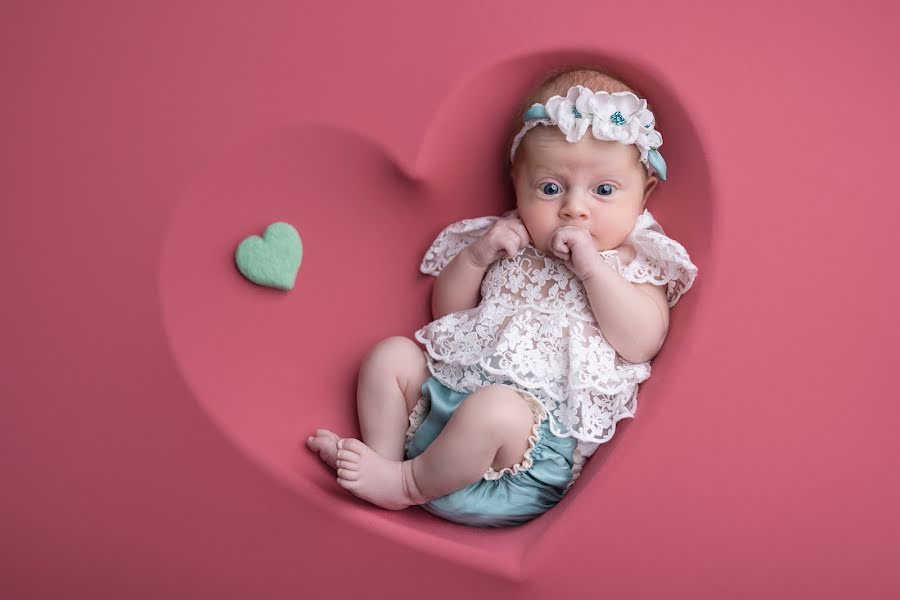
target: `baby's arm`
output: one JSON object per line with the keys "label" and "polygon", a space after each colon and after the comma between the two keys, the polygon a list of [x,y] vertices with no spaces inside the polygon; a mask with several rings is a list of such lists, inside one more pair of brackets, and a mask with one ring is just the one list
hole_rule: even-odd
{"label": "baby's arm", "polygon": [[467,246],[442,270],[433,287],[432,300],[432,313],[435,320],[451,313],[476,307],[480,300],[480,286],[487,269],[474,262],[470,253],[471,246]]}
{"label": "baby's arm", "polygon": [[[594,316],[604,337],[623,359],[633,363],[647,362],[658,353],[667,334],[669,319],[669,310],[664,287],[648,283],[634,283],[624,278],[600,256],[589,234],[583,229],[570,226],[562,226],[553,233],[548,246],[552,252],[564,260],[582,281]],[[633,259],[635,255],[634,249],[627,243],[616,249],[620,257],[627,256]]]}
{"label": "baby's arm", "polygon": [[513,257],[531,241],[528,232],[521,220],[516,218],[498,220],[477,240],[464,248],[441,272],[433,288],[432,301],[432,317],[436,320],[448,314],[476,307],[480,300],[480,286],[488,267],[502,256]]}
{"label": "baby's arm", "polygon": [[666,337],[669,323],[669,310],[664,287],[648,283],[633,283],[621,277],[610,265],[601,260],[598,268],[587,278],[582,281],[594,315],[605,338],[625,360],[634,363],[647,362],[658,353]]}

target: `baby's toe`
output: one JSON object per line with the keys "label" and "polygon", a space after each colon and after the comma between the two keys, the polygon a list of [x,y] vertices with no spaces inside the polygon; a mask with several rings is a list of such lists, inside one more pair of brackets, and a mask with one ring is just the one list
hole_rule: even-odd
{"label": "baby's toe", "polygon": [[345,478],[339,476],[337,479],[337,483],[346,489],[351,490],[357,489],[361,485],[359,481],[354,479],[353,480]]}
{"label": "baby's toe", "polygon": [[337,445],[339,449],[349,450],[358,454],[362,453],[366,447],[364,443],[357,439],[353,438],[341,438]]}
{"label": "baby's toe", "polygon": [[336,454],[336,458],[347,462],[357,464],[360,462],[361,458],[360,454],[347,450],[338,450]]}
{"label": "baby's toe", "polygon": [[355,470],[350,470],[343,468],[337,470],[337,473],[339,478],[343,480],[352,481],[358,480],[360,476],[360,472]]}
{"label": "baby's toe", "polygon": [[346,471],[359,471],[359,463],[352,461],[338,459],[336,462],[336,466],[345,470]]}

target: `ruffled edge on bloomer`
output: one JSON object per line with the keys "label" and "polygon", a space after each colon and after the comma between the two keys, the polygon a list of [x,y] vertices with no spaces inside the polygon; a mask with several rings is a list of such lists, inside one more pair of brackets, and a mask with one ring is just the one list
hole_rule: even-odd
{"label": "ruffled edge on bloomer", "polygon": [[408,450],[409,445],[416,432],[424,420],[430,408],[430,401],[424,394],[420,394],[417,402],[412,411],[408,416],[409,426],[406,433],[405,451]]}
{"label": "ruffled edge on bloomer", "polygon": [[581,473],[586,460],[581,450],[581,448],[576,445],[573,456],[572,476],[563,493],[568,492],[568,491],[579,477]]}
{"label": "ruffled edge on bloomer", "polygon": [[498,471],[494,470],[491,466],[484,474],[482,479],[489,480],[496,480],[508,473],[512,475],[516,475],[521,471],[528,471],[532,466],[534,462],[532,454],[536,446],[540,439],[540,424],[548,416],[546,411],[536,397],[522,390],[511,385],[503,384],[498,384],[508,388],[518,393],[528,404],[533,414],[534,422],[531,435],[528,436],[528,448],[524,451],[523,460],[510,467],[505,467]]}

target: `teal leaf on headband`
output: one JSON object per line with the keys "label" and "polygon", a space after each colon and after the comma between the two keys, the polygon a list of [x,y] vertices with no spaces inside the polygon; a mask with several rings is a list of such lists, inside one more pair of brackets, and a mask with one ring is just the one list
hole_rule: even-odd
{"label": "teal leaf on headband", "polygon": [[666,164],[662,156],[657,149],[651,149],[648,154],[649,163],[656,172],[662,181],[666,181]]}
{"label": "teal leaf on headband", "polygon": [[536,119],[544,119],[549,118],[549,116],[544,105],[538,104],[534,104],[523,116],[523,122]]}

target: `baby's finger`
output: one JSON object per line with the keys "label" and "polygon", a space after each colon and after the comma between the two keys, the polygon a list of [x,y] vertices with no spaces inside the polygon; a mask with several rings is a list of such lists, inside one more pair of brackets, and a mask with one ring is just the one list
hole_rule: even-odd
{"label": "baby's finger", "polygon": [[506,231],[504,236],[502,236],[500,244],[503,251],[502,253],[504,257],[513,258],[519,253],[519,236],[512,231]]}
{"label": "baby's finger", "polygon": [[548,245],[550,250],[555,254],[559,256],[563,255],[568,253],[568,248],[566,244],[564,239],[558,234],[554,234],[551,239]]}
{"label": "baby's finger", "polygon": [[558,231],[553,235],[552,246],[555,251],[564,253],[568,253],[569,250],[568,245],[568,237],[564,231]]}
{"label": "baby's finger", "polygon": [[527,229],[522,222],[517,220],[513,225],[513,229],[519,236],[521,240],[521,247],[527,246],[530,242],[530,236]]}
{"label": "baby's finger", "polygon": [[508,237],[504,239],[503,247],[506,252],[506,256],[509,258],[513,258],[518,255],[519,250],[518,241],[518,237]]}

